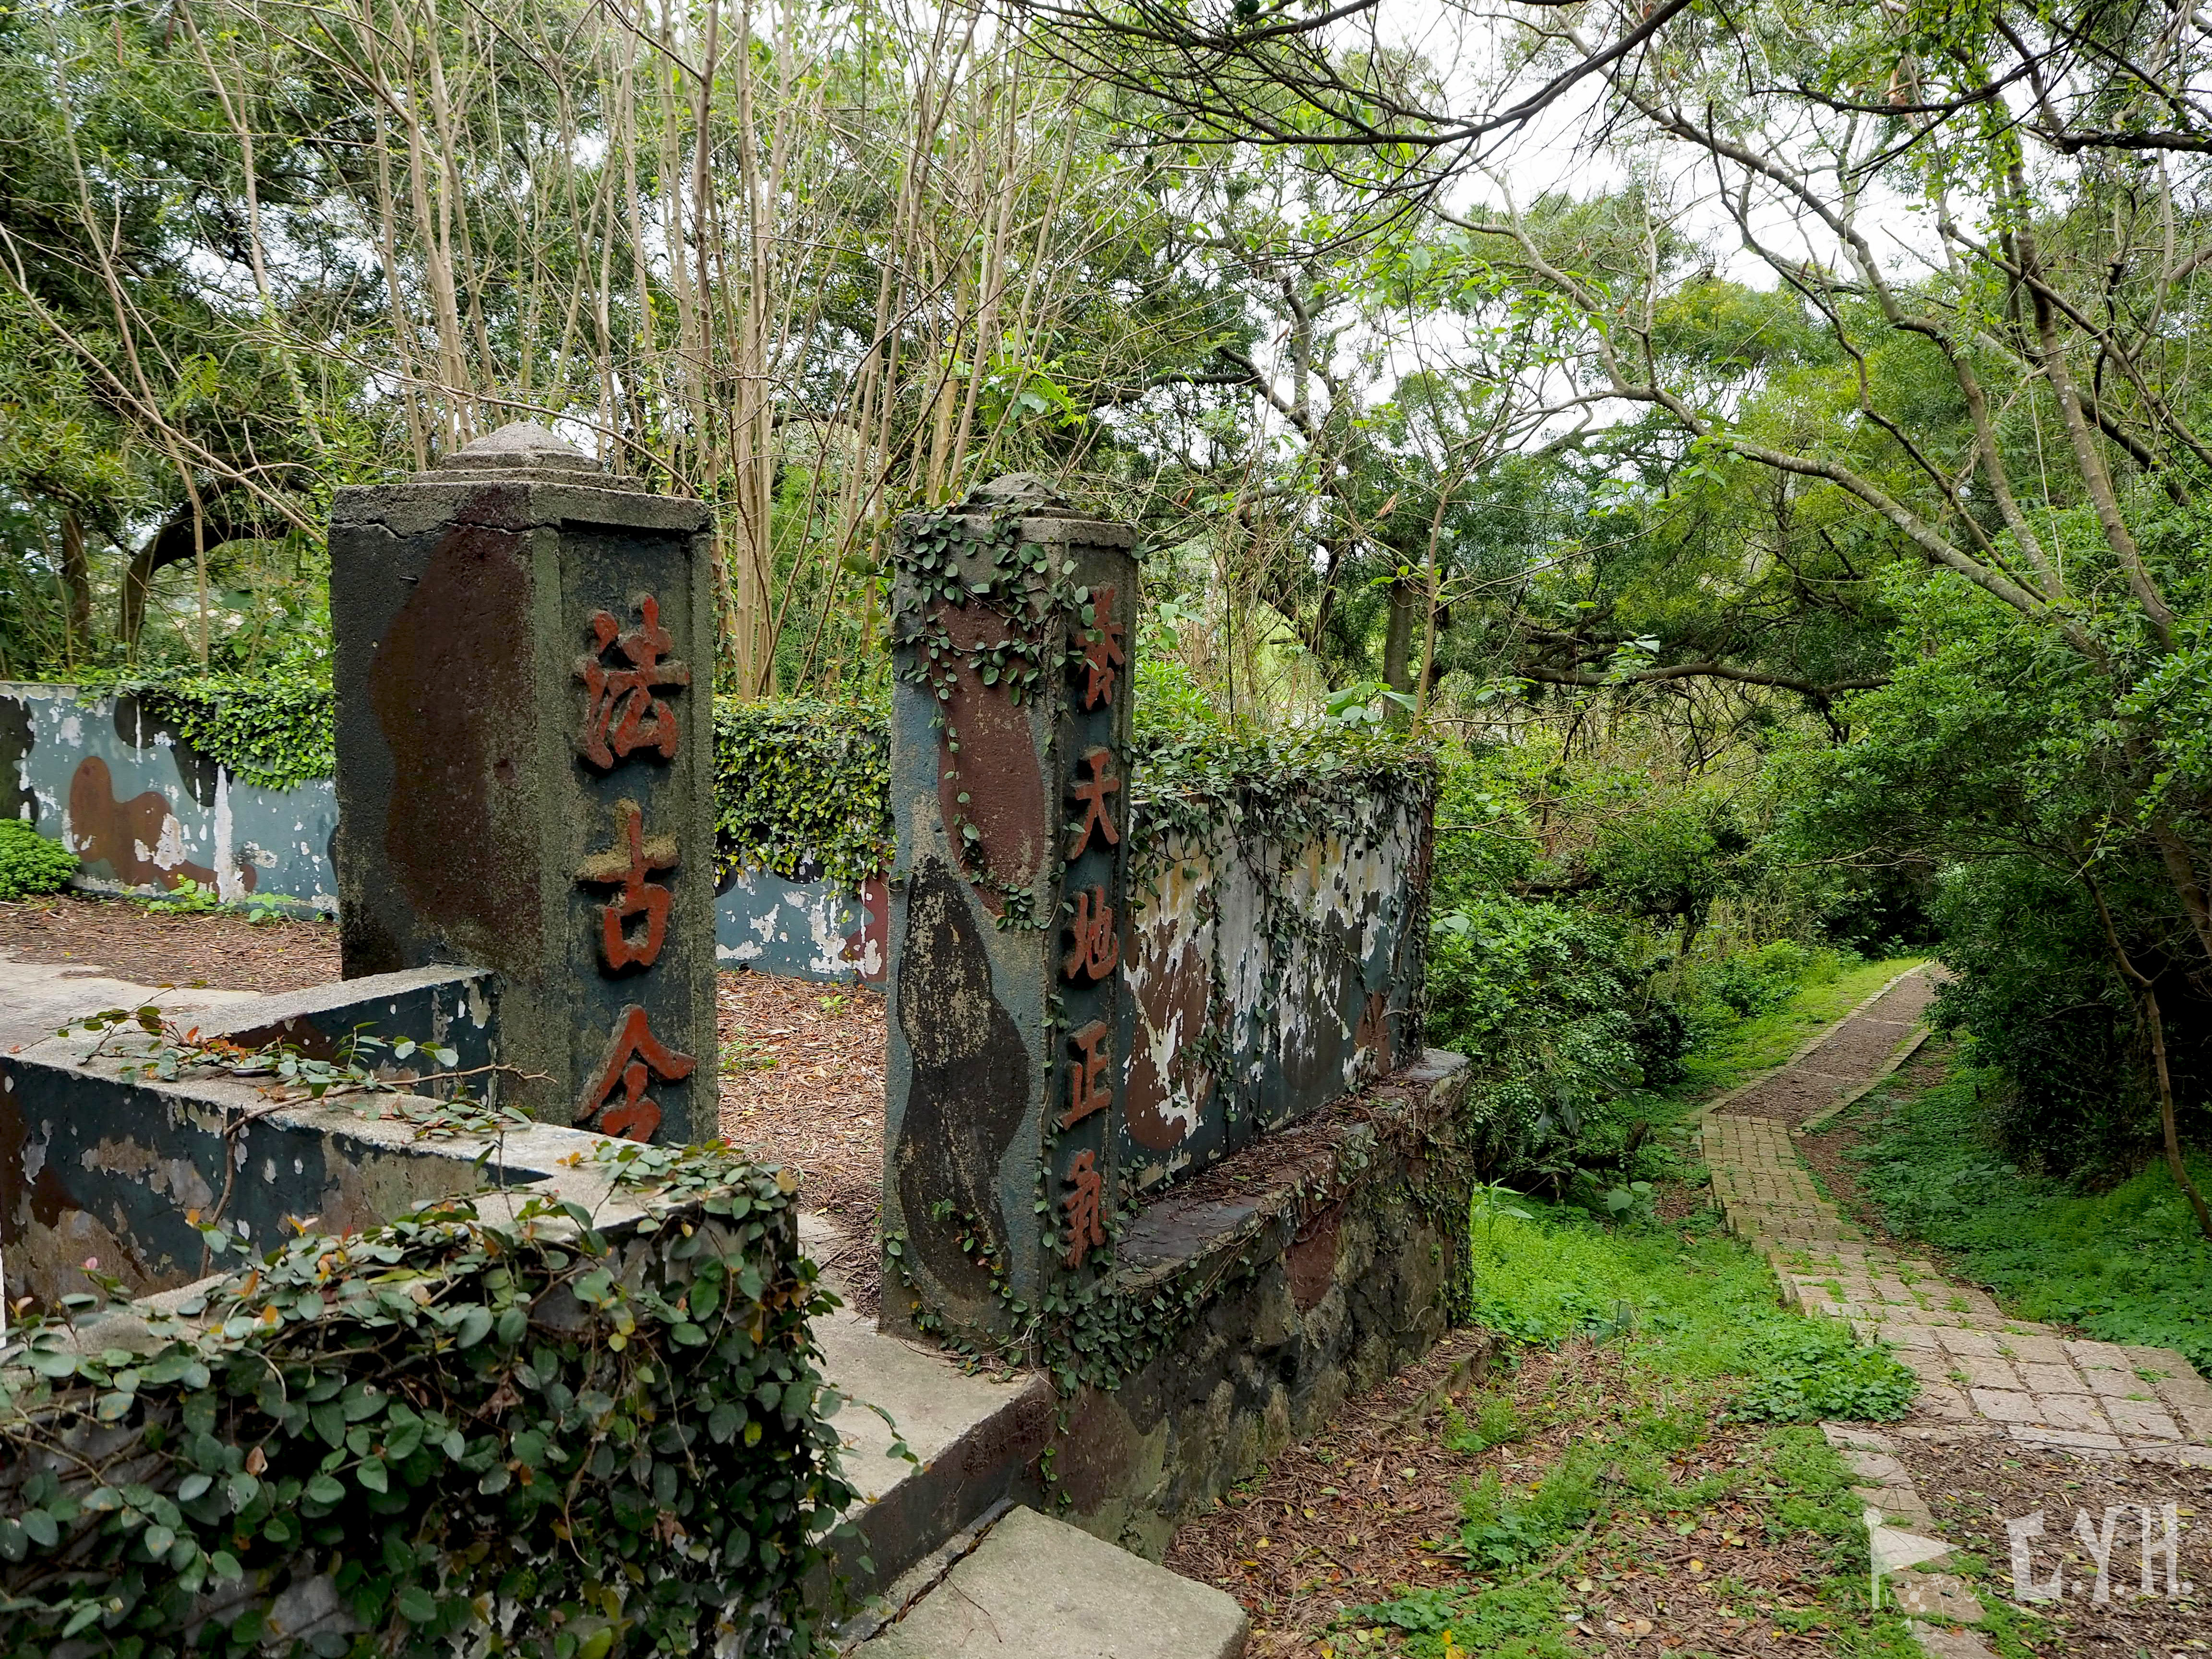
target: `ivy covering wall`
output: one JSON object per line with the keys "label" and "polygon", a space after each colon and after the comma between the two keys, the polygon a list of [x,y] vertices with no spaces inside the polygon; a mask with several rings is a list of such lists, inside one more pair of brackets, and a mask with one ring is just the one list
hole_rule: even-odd
{"label": "ivy covering wall", "polygon": [[[890,868],[894,837],[887,797],[890,724],[879,702],[791,699],[747,702],[718,699],[714,711],[718,865],[763,867],[792,880],[823,880],[851,890]],[[1218,823],[1295,846],[1318,834],[1348,833],[1366,819],[1376,799],[1424,799],[1434,790],[1434,764],[1423,754],[1389,732],[1330,726],[1275,738],[1239,737],[1187,720],[1150,718],[1141,705],[1133,748],[1134,855],[1141,872],[1177,832],[1194,833]],[[326,681],[305,670],[254,678],[185,676],[83,686],[85,693],[127,693],[235,776],[276,789],[332,775],[332,695]]]}
{"label": "ivy covering wall", "polygon": [[609,1240],[577,1205],[534,1198],[501,1219],[459,1200],[343,1239],[307,1232],[186,1310],[200,1318],[148,1321],[71,1297],[82,1337],[61,1321],[18,1329],[0,1367],[0,1654],[46,1659],[63,1643],[139,1659],[181,1654],[538,1652],[556,1659],[725,1650],[774,1659],[816,1650],[831,1521],[854,1497],[838,1475],[806,1319],[828,1309],[797,1247],[791,1178],[720,1152],[615,1147],[615,1180],[661,1194],[635,1236]]}

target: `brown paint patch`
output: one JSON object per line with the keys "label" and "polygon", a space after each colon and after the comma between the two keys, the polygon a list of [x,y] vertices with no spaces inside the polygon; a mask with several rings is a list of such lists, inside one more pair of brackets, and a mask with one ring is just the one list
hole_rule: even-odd
{"label": "brown paint patch", "polygon": [[[185,860],[166,868],[152,860],[174,815],[169,800],[157,791],[148,791],[123,802],[115,799],[112,775],[102,758],[93,755],[81,762],[71,779],[67,820],[70,842],[85,871],[132,886],[155,885],[171,890],[186,878],[210,886],[217,881],[215,870]],[[253,884],[254,867],[246,864],[240,872],[249,891]]]}
{"label": "brown paint patch", "polygon": [[[996,996],[986,942],[968,904],[966,884],[941,862],[931,857],[919,861],[908,887],[907,945],[899,966],[898,1018],[914,1063],[906,1103],[890,1163],[912,1248],[943,1288],[988,1317],[991,1295],[989,1273],[957,1248],[961,1217],[970,1218],[994,1250],[1003,1252],[1013,1231],[999,1188],[1000,1167],[1027,1110],[1030,1059],[1019,1030]],[[953,1218],[939,1220],[935,1206],[949,1201]]]}
{"label": "brown paint patch", "polygon": [[1386,1073],[1393,1068],[1391,1034],[1388,993],[1376,990],[1368,995],[1364,1010],[1355,1030],[1355,1048],[1372,1051],[1372,1072]]}
{"label": "brown paint patch", "polygon": [[1298,1230],[1284,1257],[1293,1302],[1301,1313],[1310,1311],[1325,1297],[1334,1279],[1339,1236],[1346,1206],[1341,1200],[1309,1218]]}
{"label": "brown paint patch", "polygon": [[536,738],[529,653],[510,636],[515,619],[529,614],[528,541],[525,534],[470,521],[455,526],[428,557],[421,579],[385,634],[368,677],[370,705],[393,759],[393,787],[384,836],[390,868],[419,914],[441,919],[450,930],[447,943],[495,968],[536,966],[542,951],[534,813],[517,781],[533,770],[525,763]]}
{"label": "brown paint patch", "polygon": [[[1205,1028],[1213,988],[1210,966],[1196,939],[1188,939],[1170,958],[1146,963],[1137,996],[1139,1030],[1128,1062],[1125,1108],[1130,1137],[1146,1149],[1165,1152],[1180,1146],[1197,1127],[1165,1114],[1176,1055],[1196,1042]],[[1212,1079],[1203,1069],[1191,1068],[1187,1080],[1194,1097],[1202,1103],[1212,1095]],[[1170,1030],[1176,1032],[1172,1051],[1166,1053],[1164,1064],[1154,1055]],[[1151,943],[1149,928],[1140,944]]]}
{"label": "brown paint patch", "polygon": [[[1047,793],[1026,707],[1016,707],[1000,688],[987,687],[964,665],[955,668],[956,681],[945,714],[961,746],[956,757],[941,735],[938,744],[939,806],[949,845],[961,842],[960,822],[972,823],[980,833],[982,862],[1000,884],[1028,889],[1040,878],[1058,827],[1048,820]],[[942,608],[935,615],[955,646],[965,650],[1001,639],[1007,624],[997,613],[979,605],[969,609]],[[985,903],[995,915],[1001,908],[996,894],[980,889]]]}

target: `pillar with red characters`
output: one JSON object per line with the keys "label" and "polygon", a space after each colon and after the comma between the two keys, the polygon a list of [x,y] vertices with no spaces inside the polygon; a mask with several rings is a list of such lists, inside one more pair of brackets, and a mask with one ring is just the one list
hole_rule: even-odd
{"label": "pillar with red characters", "polygon": [[1123,977],[1130,800],[1128,744],[1138,576],[1130,527],[1073,512],[1036,479],[1019,476],[983,487],[958,506],[904,525],[895,601],[891,799],[898,843],[891,884],[884,1316],[886,1324],[1004,1334],[1054,1289],[1092,1277],[1109,1260],[1121,1179],[1114,1160],[1129,1040]]}
{"label": "pillar with red characters", "polygon": [[641,1140],[692,1141],[716,1133],[711,689],[714,630],[708,510],[612,474],[544,428],[518,422],[467,446],[404,483],[338,492],[331,532],[340,830],[337,852],[343,967],[348,977],[453,962],[495,969],[498,1043],[503,1096],[541,1118]]}

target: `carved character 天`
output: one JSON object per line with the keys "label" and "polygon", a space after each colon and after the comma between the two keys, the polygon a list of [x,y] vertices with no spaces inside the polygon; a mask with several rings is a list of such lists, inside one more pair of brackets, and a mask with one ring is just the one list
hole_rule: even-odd
{"label": "carved character \u5929", "polygon": [[1094,710],[1111,699],[1117,669],[1127,664],[1126,629],[1111,617],[1117,592],[1114,586],[1103,586],[1091,591],[1096,623],[1082,649],[1081,658],[1086,678],[1081,704],[1085,710]]}
{"label": "carved character \u5929", "polygon": [[[656,961],[664,945],[672,898],[670,888],[647,880],[651,873],[675,869],[680,859],[674,836],[644,836],[642,810],[635,801],[625,798],[615,805],[616,845],[587,859],[577,870],[578,879],[585,884],[619,885],[620,890],[602,907],[601,954],[609,970],[618,971],[633,966],[649,967]],[[641,927],[632,927],[632,919],[642,917]]]}
{"label": "carved character \u5929", "polygon": [[1068,978],[1102,979],[1121,962],[1121,947],[1114,909],[1108,902],[1103,884],[1077,891],[1073,898],[1074,918],[1068,930],[1072,947],[1061,963],[1063,975]]}
{"label": "carved character \u5929", "polygon": [[1111,1105],[1112,1093],[1108,1076],[1113,1062],[1109,1027],[1104,1020],[1094,1020],[1068,1034],[1077,1054],[1068,1073],[1070,1080],[1070,1108],[1059,1118],[1060,1127],[1064,1130]]}
{"label": "carved character \u5929", "polygon": [[1095,832],[1103,834],[1107,847],[1117,846],[1121,836],[1110,814],[1107,797],[1120,791],[1121,785],[1112,750],[1103,746],[1095,746],[1085,751],[1079,760],[1079,769],[1089,774],[1072,784],[1069,797],[1081,805],[1082,818],[1073,833],[1066,855],[1071,860],[1081,854],[1091,844]]}
{"label": "carved character \u5929", "polygon": [[1080,1267],[1090,1249],[1103,1247],[1106,1242],[1102,1214],[1103,1176],[1097,1167],[1096,1152],[1087,1148],[1076,1155],[1062,1182],[1073,1189],[1060,1201],[1066,1224],[1065,1263],[1071,1268]]}
{"label": "carved character \u5929", "polygon": [[603,1133],[641,1141],[650,1140],[662,1121],[662,1109],[645,1093],[653,1082],[678,1082],[689,1076],[696,1067],[695,1058],[671,1049],[652,1035],[646,1009],[634,1003],[625,1007],[611,1038],[603,1071],[579,1103],[577,1122],[586,1123],[595,1115],[600,1115],[597,1128]]}
{"label": "carved character \u5929", "polygon": [[[658,599],[647,592],[636,600],[641,625],[625,634],[612,614],[600,610],[589,619],[592,649],[576,661],[575,675],[584,682],[588,702],[576,747],[582,758],[604,771],[638,750],[649,750],[669,760],[678,751],[678,729],[674,710],[656,692],[690,685],[690,668],[680,660],[665,659],[675,643],[672,635],[660,625]],[[628,665],[610,665],[604,659],[612,649]]]}

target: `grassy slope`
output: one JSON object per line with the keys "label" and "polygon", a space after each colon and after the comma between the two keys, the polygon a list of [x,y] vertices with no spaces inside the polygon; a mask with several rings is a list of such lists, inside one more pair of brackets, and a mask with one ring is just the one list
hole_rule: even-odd
{"label": "grassy slope", "polygon": [[[1912,1391],[1909,1375],[1877,1351],[1852,1347],[1847,1334],[1780,1308],[1766,1266],[1731,1237],[1682,1225],[1612,1228],[1523,1200],[1536,1213],[1524,1219],[1478,1200],[1472,1261],[1473,1322],[1540,1346],[1577,1336],[1623,1347],[1628,1396],[1595,1412],[1567,1453],[1525,1485],[1503,1485],[1493,1474],[1463,1491],[1460,1548],[1468,1553],[1464,1588],[1426,1589],[1343,1614],[1352,1638],[1322,1654],[1389,1649],[1410,1659],[1457,1659],[1482,1653],[1522,1659],[1574,1659],[1561,1622],[1628,1573],[1655,1570],[1648,1554],[1654,1528],[1678,1534],[1749,1524],[1771,1540],[1811,1540],[1824,1567],[1808,1583],[1713,1585],[1737,1614],[1819,1637],[1838,1655],[1915,1653],[1893,1613],[1871,1614],[1864,1591],[1866,1538],[1849,1475],[1814,1427],[1774,1425],[1741,1439],[1721,1467],[1692,1479],[1688,1451],[1731,1420],[1897,1412]],[[1498,1399],[1448,1416],[1443,1443],[1455,1451],[1518,1437],[1524,1426],[1511,1407]],[[1792,1374],[1814,1394],[1857,1397],[1806,1399],[1782,1380]],[[1567,1412],[1601,1403],[1578,1395]]]}
{"label": "grassy slope", "polygon": [[1668,1097],[1686,1103],[1700,1102],[1734,1088],[1759,1073],[1780,1065],[1809,1038],[1925,958],[1901,957],[1863,962],[1840,969],[1833,976],[1802,985],[1785,1005],[1771,1012],[1734,1022],[1718,1030],[1703,1034],[1685,1063],[1686,1076]]}
{"label": "grassy slope", "polygon": [[[1990,1081],[1967,1069],[1909,1100],[1880,1091],[1853,1112],[1850,1122],[1868,1137],[1863,1183],[1894,1235],[1923,1239],[1950,1255],[1968,1275],[1990,1286],[2008,1310],[2020,1316],[2075,1324],[2102,1340],[2178,1348],[2202,1370],[2212,1370],[2212,1244],[2203,1239],[2162,1162],[2106,1192],[2084,1193],[2013,1168],[1990,1148],[1977,1089]],[[2192,1158],[2192,1174],[2201,1188],[2212,1188],[2212,1159]]]}

